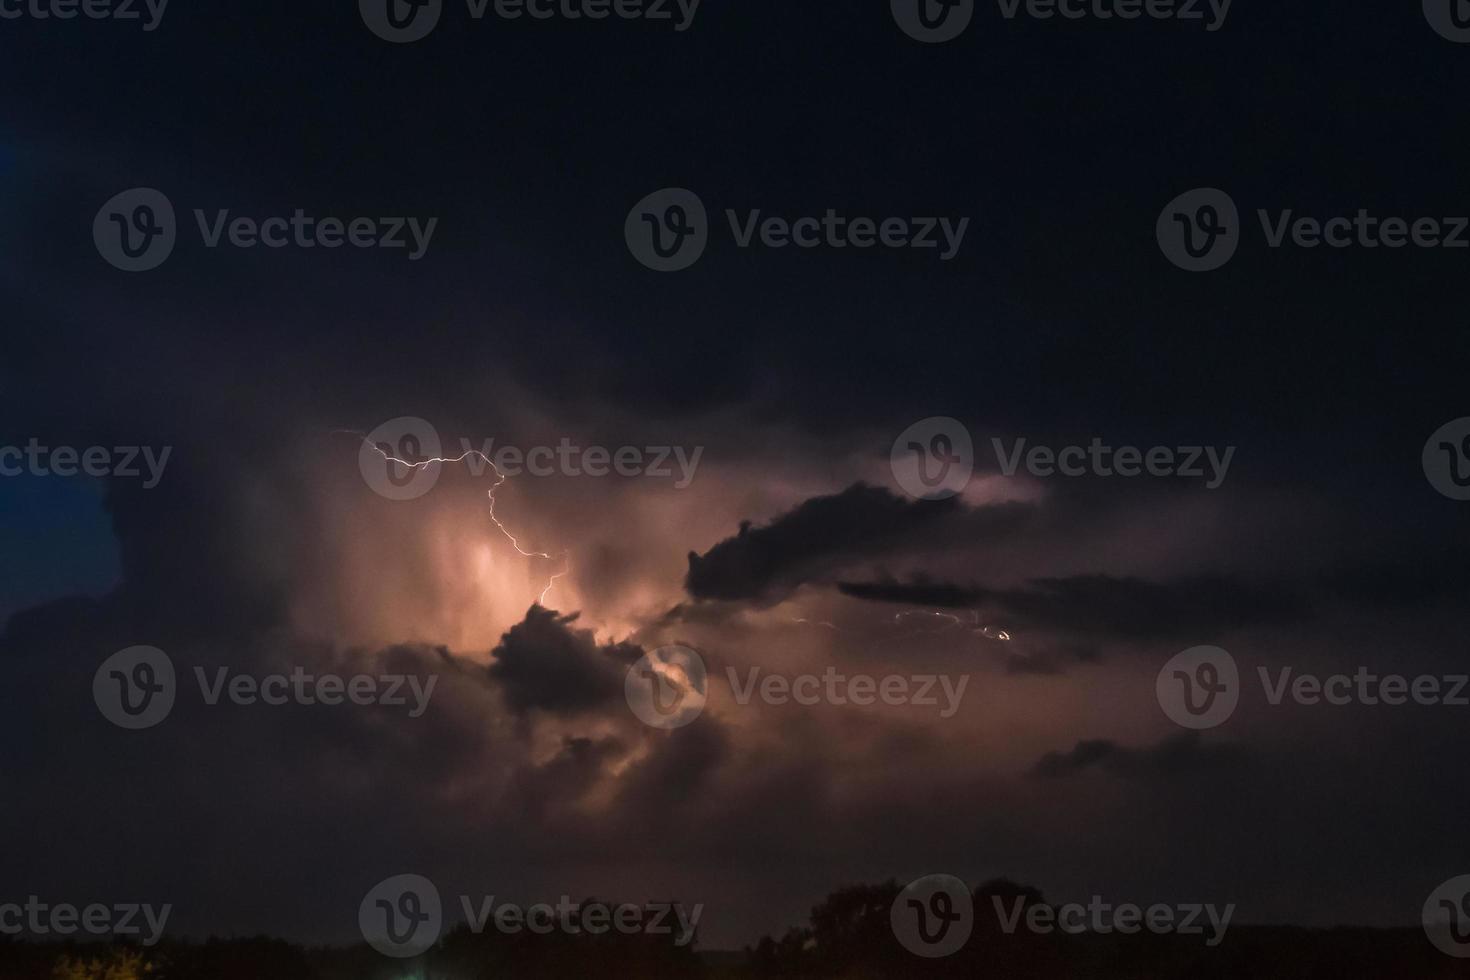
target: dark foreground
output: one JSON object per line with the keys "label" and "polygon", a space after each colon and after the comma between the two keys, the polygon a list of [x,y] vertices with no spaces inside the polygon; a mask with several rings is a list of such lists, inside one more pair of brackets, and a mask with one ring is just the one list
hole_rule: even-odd
{"label": "dark foreground", "polygon": [[916,956],[894,939],[888,912],[898,889],[891,883],[842,889],[813,909],[809,924],[740,952],[699,952],[665,938],[611,934],[598,936],[473,934],[462,926],[452,931],[430,952],[413,960],[392,960],[364,945],[345,948],[305,948],[265,937],[186,943],[165,941],[150,949],[105,943],[79,944],[39,943],[0,939],[0,980],[491,980],[495,978],[707,978],[713,980],[772,977],[849,979],[922,977],[946,978],[1003,977],[1015,980],[1203,980],[1244,978],[1432,980],[1470,977],[1470,959],[1453,959],[1433,947],[1422,930],[1234,926],[1217,946],[1209,947],[1202,936],[1005,933],[979,915],[971,938],[959,952],[936,960]]}

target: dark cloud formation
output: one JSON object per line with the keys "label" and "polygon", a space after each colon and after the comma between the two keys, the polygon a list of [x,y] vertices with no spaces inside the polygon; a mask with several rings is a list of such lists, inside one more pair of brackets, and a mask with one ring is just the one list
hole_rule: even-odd
{"label": "dark cloud formation", "polygon": [[964,586],[937,581],[921,573],[905,584],[892,579],[872,582],[838,582],[838,588],[841,593],[859,599],[931,607],[955,609],[974,607],[986,593],[975,586]]}
{"label": "dark cloud formation", "polygon": [[642,648],[628,642],[598,646],[591,631],[573,628],[578,614],[560,615],[537,604],[528,611],[525,620],[508,631],[491,654],[494,661],[489,668],[490,675],[500,686],[508,706],[519,715],[536,709],[563,716],[604,709],[622,697],[624,671],[643,654]]}
{"label": "dark cloud formation", "polygon": [[743,523],[737,536],[721,542],[702,555],[690,552],[686,588],[694,598],[770,600],[842,560],[850,560],[910,542],[915,534],[959,512],[958,500],[918,501],[904,499],[886,489],[857,483],[838,494],[810,499],[761,528]]}
{"label": "dark cloud formation", "polygon": [[1098,574],[1034,580],[1021,588],[995,589],[949,584],[920,575],[907,584],[891,580],[863,583],[841,582],[838,589],[845,595],[865,600],[943,608],[981,608],[993,610],[1017,625],[1102,638],[1150,639],[1163,637],[1206,636],[1247,626],[1293,622],[1312,613],[1309,602],[1280,585],[1253,585],[1225,575],[1202,575],[1164,583]]}

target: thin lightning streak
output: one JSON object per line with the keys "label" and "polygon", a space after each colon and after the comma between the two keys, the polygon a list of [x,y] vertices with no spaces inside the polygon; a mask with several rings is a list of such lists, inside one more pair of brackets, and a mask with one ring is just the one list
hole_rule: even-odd
{"label": "thin lightning streak", "polygon": [[372,444],[362,432],[350,432],[362,438],[363,442],[384,458],[385,462],[396,463],[411,469],[418,469],[434,463],[459,463],[471,456],[478,456],[496,473],[497,479],[487,494],[490,503],[489,516],[492,521],[519,554],[524,557],[548,560],[563,559],[564,568],[551,576],[537,598],[538,604],[545,605],[546,595],[555,585],[556,581],[571,571],[569,551],[564,551],[559,555],[528,551],[522,548],[518,540],[498,518],[495,513],[497,490],[509,480],[490,458],[478,450],[469,450],[455,458],[433,458],[414,463],[391,456],[379,446]]}

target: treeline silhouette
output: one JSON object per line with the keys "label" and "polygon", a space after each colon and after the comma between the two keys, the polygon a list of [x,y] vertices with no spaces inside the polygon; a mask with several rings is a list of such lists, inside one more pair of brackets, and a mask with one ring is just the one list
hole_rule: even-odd
{"label": "treeline silhouette", "polygon": [[675,944],[673,936],[503,933],[489,929],[477,934],[462,925],[449,932],[430,952],[411,960],[389,960],[363,944],[345,948],[306,948],[272,938],[214,939],[200,943],[166,941],[149,950],[121,944],[41,943],[0,938],[0,980],[496,980],[510,976],[556,980],[593,976],[637,980],[737,980],[763,978],[829,978],[833,980],[884,980],[913,977],[952,978],[998,977],[1019,980],[1216,980],[1384,978],[1388,980],[1446,980],[1470,977],[1470,960],[1451,959],[1432,947],[1421,930],[1231,926],[1222,944],[1208,948],[1202,935],[1032,933],[1022,928],[1008,934],[1001,929],[994,902],[1000,900],[1008,911],[1047,904],[1039,890],[998,879],[973,889],[974,928],[966,945],[948,957],[927,960],[905,949],[893,935],[889,913],[902,888],[896,881],[839,888],[813,909],[808,922],[739,952],[702,952]]}

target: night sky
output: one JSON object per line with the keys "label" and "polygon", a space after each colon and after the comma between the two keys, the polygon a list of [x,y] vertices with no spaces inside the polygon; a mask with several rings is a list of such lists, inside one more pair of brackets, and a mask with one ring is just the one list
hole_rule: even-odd
{"label": "night sky", "polygon": [[[887,4],[704,0],[686,31],[673,22],[474,19],[455,1],[424,40],[392,45],[371,33],[353,2],[174,3],[158,23],[0,18],[0,446],[172,447],[162,478],[0,476],[0,836],[0,896],[173,902],[178,935],[269,933],[301,942],[354,942],[361,896],[390,874],[424,873],[448,893],[702,901],[701,948],[735,948],[792,924],[836,885],[944,872],[972,881],[1007,875],[1058,897],[1236,903],[1244,923],[1414,925],[1431,890],[1463,872],[1469,707],[1269,704],[1256,672],[1466,674],[1469,504],[1436,491],[1420,460],[1431,433],[1467,414],[1466,248],[1270,248],[1256,213],[1452,219],[1470,213],[1464,164],[1470,48],[1436,35],[1418,6],[1234,4],[1216,32],[1203,22],[1036,19],[981,3],[966,33],[934,45],[904,35]],[[556,474],[496,478],[446,463],[432,491],[408,501],[376,494],[360,467],[364,435],[401,416],[431,421],[448,458],[473,445],[702,448],[692,479]],[[194,666],[247,673],[399,671],[440,677],[422,718],[379,707],[207,705],[191,685]],[[961,708],[737,703],[726,670],[820,674],[831,665],[848,673],[969,676]],[[438,218],[427,249],[206,247],[194,213]],[[970,219],[959,250],[738,247],[724,214]],[[991,443],[1086,447],[1095,438],[1111,446],[1236,447],[1225,479],[1005,475]],[[104,659],[135,644],[166,650],[182,675],[178,705],[159,727],[123,732],[99,713],[91,683]],[[1174,654],[1203,644],[1225,648],[1241,666],[1241,705],[1226,725],[1187,731],[1160,711],[1154,678]],[[623,696],[628,665],[668,643],[697,649],[710,667],[707,710],[673,732],[642,724]],[[917,501],[896,482],[889,450],[908,426],[936,415],[959,420],[974,438],[976,475],[958,497]],[[109,198],[140,186],[163,191],[178,214],[178,245],[160,268],[128,274],[99,256],[92,224]],[[1221,188],[1239,205],[1239,252],[1208,274],[1176,269],[1154,235],[1164,205],[1192,188]],[[662,188],[689,188],[708,210],[708,249],[690,269],[660,274],[638,263],[623,236],[631,208]]]}

